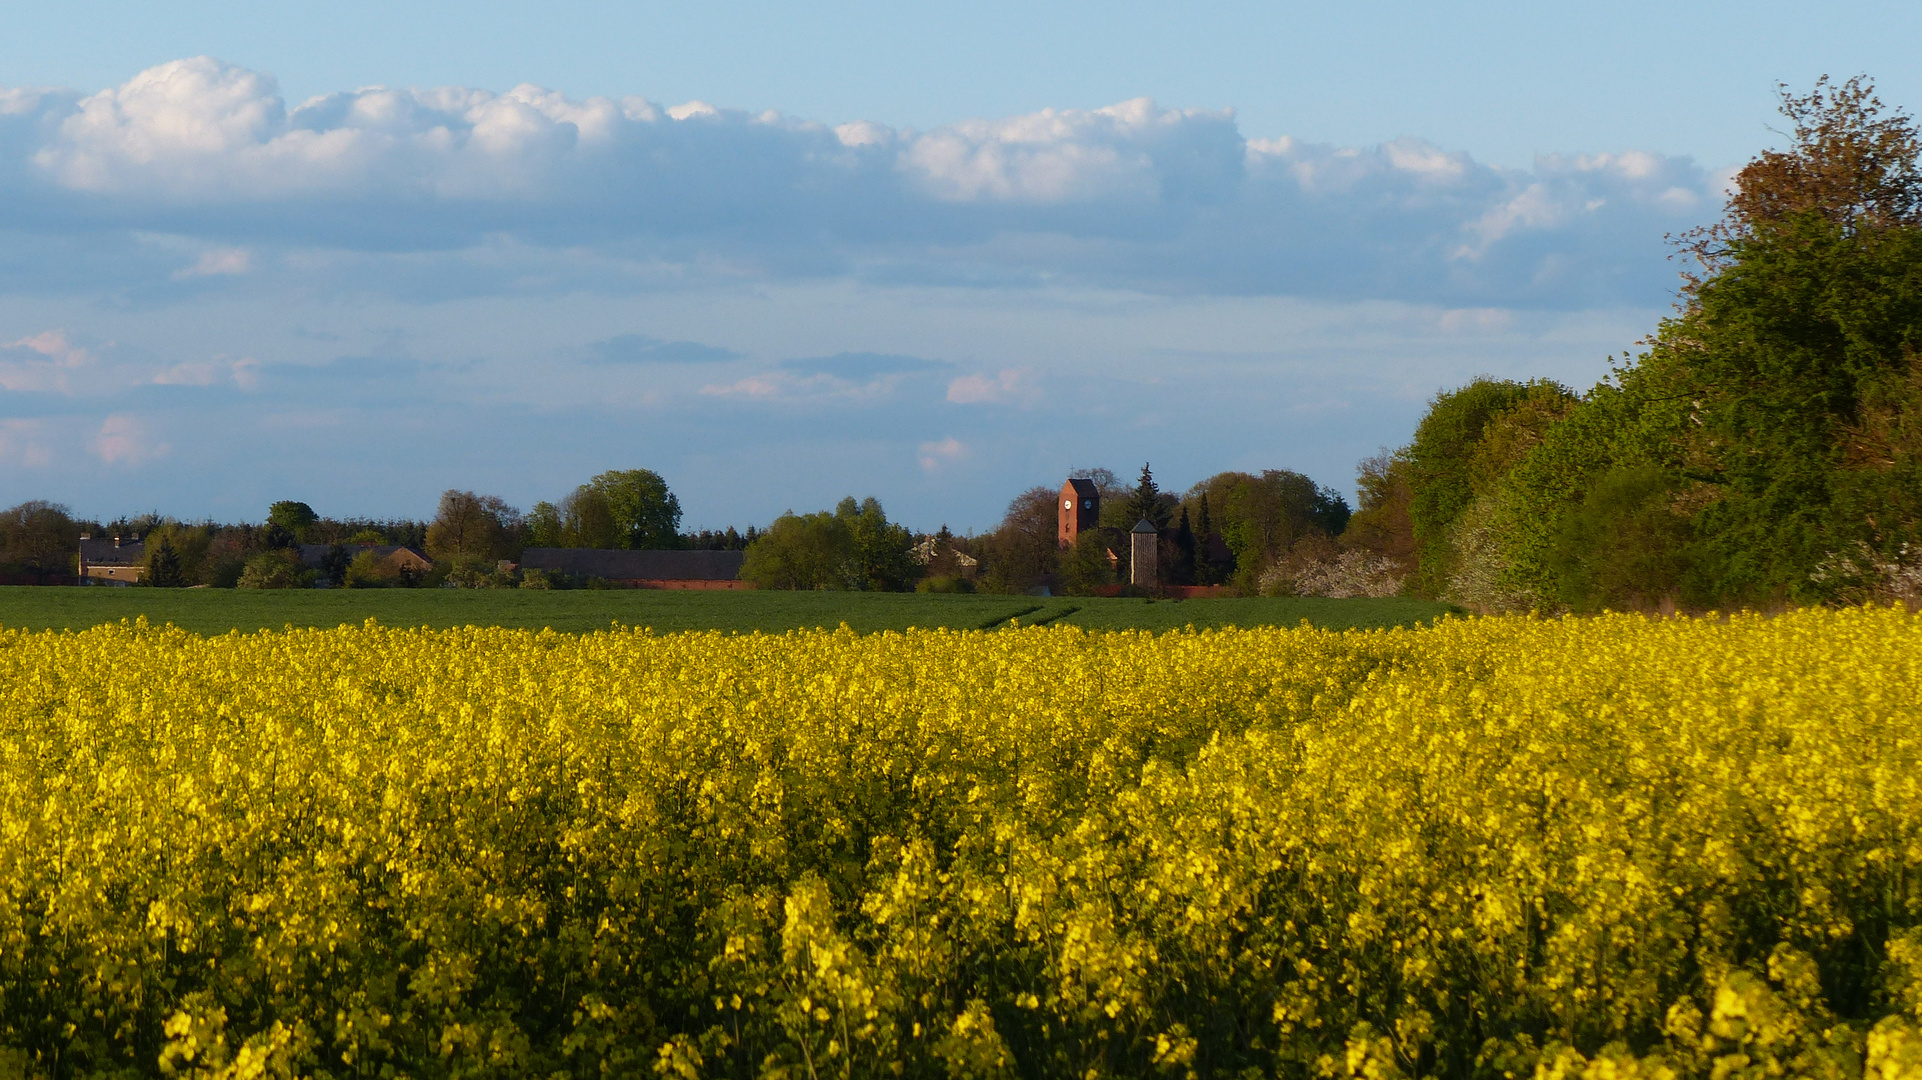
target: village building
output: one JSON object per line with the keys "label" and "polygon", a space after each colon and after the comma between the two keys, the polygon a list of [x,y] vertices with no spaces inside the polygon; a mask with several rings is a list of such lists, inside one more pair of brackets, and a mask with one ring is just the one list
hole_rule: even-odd
{"label": "village building", "polygon": [[911,551],[911,557],[917,564],[927,567],[930,574],[945,574],[972,579],[979,573],[979,560],[957,549],[950,544],[944,544],[937,536],[929,536],[917,543]]}
{"label": "village building", "polygon": [[137,538],[124,539],[118,536],[98,539],[83,536],[79,542],[77,570],[80,581],[84,584],[132,585],[138,582],[144,573],[145,543]]}
{"label": "village building", "polygon": [[701,550],[646,550],[555,548],[528,548],[523,551],[520,566],[524,573],[530,571],[600,579],[626,587],[649,589],[733,590],[754,588],[752,583],[738,579],[746,554],[741,551]]}

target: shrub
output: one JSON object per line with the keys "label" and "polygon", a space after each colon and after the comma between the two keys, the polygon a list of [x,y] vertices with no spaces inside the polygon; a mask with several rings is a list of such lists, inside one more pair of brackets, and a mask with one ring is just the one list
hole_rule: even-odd
{"label": "shrub", "polygon": [[312,586],[316,574],[303,566],[296,551],[288,548],[279,548],[257,554],[248,559],[237,581],[239,588],[270,589],[300,588]]}

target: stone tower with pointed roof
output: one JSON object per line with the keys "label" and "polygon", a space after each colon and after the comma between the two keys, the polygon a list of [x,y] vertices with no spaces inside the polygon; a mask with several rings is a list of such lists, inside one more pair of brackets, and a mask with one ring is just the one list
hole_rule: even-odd
{"label": "stone tower with pointed roof", "polygon": [[1153,523],[1144,518],[1133,527],[1130,534],[1131,547],[1130,584],[1149,589],[1158,588],[1158,559],[1159,533]]}

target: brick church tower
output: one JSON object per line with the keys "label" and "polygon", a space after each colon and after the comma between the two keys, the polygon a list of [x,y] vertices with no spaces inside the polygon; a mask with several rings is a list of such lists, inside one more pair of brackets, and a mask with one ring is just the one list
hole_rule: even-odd
{"label": "brick church tower", "polygon": [[1070,478],[1064,484],[1059,494],[1058,513],[1058,545],[1062,548],[1072,548],[1081,532],[1097,527],[1100,510],[1100,493],[1092,479]]}

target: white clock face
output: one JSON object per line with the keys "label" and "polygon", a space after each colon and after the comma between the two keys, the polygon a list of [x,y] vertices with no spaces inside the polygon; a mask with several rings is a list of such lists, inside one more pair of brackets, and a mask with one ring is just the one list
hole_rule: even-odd
{"label": "white clock face", "polygon": [[1064,500],[1063,509],[1073,509],[1073,504],[1072,500]]}

